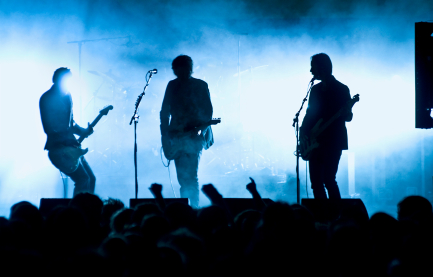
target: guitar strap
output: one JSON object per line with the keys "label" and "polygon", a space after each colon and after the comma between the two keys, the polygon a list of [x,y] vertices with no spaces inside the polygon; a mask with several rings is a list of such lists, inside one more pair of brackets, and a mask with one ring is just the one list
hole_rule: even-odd
{"label": "guitar strap", "polygon": [[211,126],[208,126],[204,135],[205,144],[204,145],[204,149],[206,150],[210,148],[214,143],[214,139],[213,132]]}
{"label": "guitar strap", "polygon": [[[70,94],[68,91],[68,93],[62,96],[60,96],[60,100],[61,104],[67,112],[69,116],[68,119],[68,131],[73,127],[72,124],[74,123],[72,109],[72,99]],[[60,93],[62,92],[57,92]]]}
{"label": "guitar strap", "polygon": [[[64,103],[65,108],[68,112],[69,116],[69,124],[72,125],[68,127],[71,128],[73,123],[74,123],[73,117],[72,106],[72,102],[71,95],[69,93],[66,95],[68,96],[63,99],[62,98],[63,105]],[[68,100],[67,102],[65,101]]]}

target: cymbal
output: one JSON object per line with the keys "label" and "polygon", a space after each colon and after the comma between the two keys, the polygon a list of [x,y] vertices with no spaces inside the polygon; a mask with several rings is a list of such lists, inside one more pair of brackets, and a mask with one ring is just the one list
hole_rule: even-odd
{"label": "cymbal", "polygon": [[[240,74],[241,75],[245,74],[245,73],[254,71],[258,69],[267,67],[270,65],[262,65],[260,66],[254,67],[250,67],[249,69],[241,71]],[[232,76],[235,77],[239,76],[238,75],[238,73],[236,73]]]}
{"label": "cymbal", "polygon": [[120,78],[117,76],[113,74],[111,69],[110,69],[106,72],[102,74],[104,74],[108,77],[118,82],[120,81]]}
{"label": "cymbal", "polygon": [[104,73],[97,71],[89,70],[88,72],[94,75],[101,77],[105,80],[110,82],[114,84],[116,81],[117,77],[112,74],[111,71],[107,72],[108,73]]}
{"label": "cymbal", "polygon": [[100,76],[99,72],[96,71],[88,70],[88,72],[95,75]]}

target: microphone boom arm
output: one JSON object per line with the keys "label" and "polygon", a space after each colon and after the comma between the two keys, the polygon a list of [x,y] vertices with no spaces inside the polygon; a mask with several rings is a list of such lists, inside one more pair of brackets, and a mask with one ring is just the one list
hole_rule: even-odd
{"label": "microphone boom arm", "polygon": [[133,115],[131,118],[129,125],[131,125],[134,120],[138,120],[138,109],[142,99],[145,94],[145,92],[153,75],[153,71],[152,70],[147,73],[149,73],[149,77],[147,80],[147,82],[143,89],[143,92],[139,94],[139,95],[136,101],[135,106],[135,110]]}

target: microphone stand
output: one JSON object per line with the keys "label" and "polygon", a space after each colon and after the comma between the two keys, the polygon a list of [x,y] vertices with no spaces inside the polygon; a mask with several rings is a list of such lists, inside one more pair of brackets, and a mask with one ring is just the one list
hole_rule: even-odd
{"label": "microphone stand", "polygon": [[[135,199],[139,198],[138,197],[138,187],[137,166],[137,125],[139,117],[138,113],[138,109],[141,102],[142,98],[145,94],[145,92],[153,75],[153,71],[149,71],[146,75],[146,84],[143,90],[143,91],[138,97],[135,104],[135,110],[133,115],[131,118],[129,125],[131,125],[133,121],[134,123],[134,157],[135,177]],[[148,73],[149,77],[147,78]]]}
{"label": "microphone stand", "polygon": [[296,137],[296,165],[297,185],[297,203],[300,204],[300,185],[299,166],[299,162],[300,152],[299,145],[300,147],[299,134],[299,116],[301,111],[302,111],[304,104],[307,100],[310,92],[314,83],[314,78],[310,81],[310,85],[307,94],[303,100],[300,108],[296,114],[295,115],[295,119],[294,117],[292,127],[295,127]]}

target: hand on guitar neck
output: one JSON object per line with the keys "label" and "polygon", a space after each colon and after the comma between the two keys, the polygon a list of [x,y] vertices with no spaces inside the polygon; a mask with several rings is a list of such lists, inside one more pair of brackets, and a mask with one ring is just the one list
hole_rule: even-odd
{"label": "hand on guitar neck", "polygon": [[345,122],[349,122],[351,121],[353,117],[353,112],[352,114],[351,108],[348,108],[342,111],[342,118],[343,118]]}
{"label": "hand on guitar neck", "polygon": [[303,133],[303,129],[301,126],[300,134],[299,151],[303,160],[308,161],[310,158],[314,150],[320,146],[317,140],[321,133],[326,130],[329,126],[339,118],[343,118],[343,120],[347,122],[352,120],[353,115],[351,111],[355,103],[359,101],[359,94],[356,94],[353,98],[345,103],[341,109],[325,122],[322,118],[317,121],[313,128],[309,131],[308,135]]}
{"label": "hand on guitar neck", "polygon": [[90,123],[88,123],[88,127],[86,129],[82,128],[80,130],[80,137],[86,138],[90,136],[94,132],[93,128]]}

